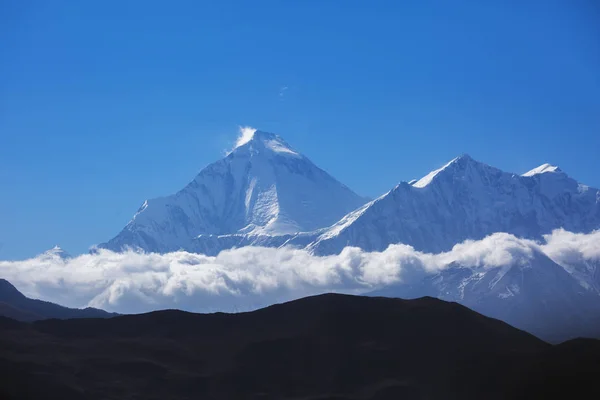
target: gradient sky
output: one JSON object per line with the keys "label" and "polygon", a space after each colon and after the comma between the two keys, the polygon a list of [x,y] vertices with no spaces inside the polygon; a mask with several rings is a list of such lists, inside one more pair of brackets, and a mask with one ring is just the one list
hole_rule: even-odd
{"label": "gradient sky", "polygon": [[170,194],[185,186],[202,167],[219,158],[235,142],[238,124],[275,132],[325,170],[362,195],[377,197],[400,181],[417,178],[462,153],[505,170],[522,173],[546,161],[557,165],[581,182],[600,188],[600,5],[595,0],[531,1],[277,1],[49,1],[5,0],[0,5],[0,260],[30,257],[57,244],[75,254],[116,235],[146,198]]}

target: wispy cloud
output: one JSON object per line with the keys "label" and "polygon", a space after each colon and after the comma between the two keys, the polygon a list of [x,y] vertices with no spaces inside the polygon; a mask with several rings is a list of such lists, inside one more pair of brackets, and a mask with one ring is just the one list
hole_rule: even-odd
{"label": "wispy cloud", "polygon": [[357,248],[348,247],[339,254],[330,256],[315,256],[301,249],[248,247],[225,251],[214,257],[184,252],[176,252],[165,254],[148,254],[132,251],[121,253],[101,250],[96,254],[87,254],[68,260],[57,258],[37,258],[21,261],[0,261],[0,276],[10,281],[26,295],[74,307],[94,306],[117,312],[141,312],[165,308],[178,308],[200,312],[249,310],[279,302],[330,291],[360,294],[397,282],[418,279],[425,274],[436,272],[453,262],[467,266],[489,268],[527,261],[537,252],[541,251],[563,266],[578,260],[600,262],[600,231],[585,235],[558,230],[547,236],[544,244],[520,238],[504,233],[498,233],[478,241],[469,241],[456,245],[451,251],[438,254],[421,253],[406,245],[392,245],[383,252],[365,252]]}
{"label": "wispy cloud", "polygon": [[283,99],[286,92],[289,89],[288,86],[284,86],[279,89],[279,98],[282,99]]}

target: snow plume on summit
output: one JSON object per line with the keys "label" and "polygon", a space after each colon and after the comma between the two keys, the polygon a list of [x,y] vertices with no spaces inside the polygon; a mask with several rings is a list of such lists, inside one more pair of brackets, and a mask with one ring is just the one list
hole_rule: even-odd
{"label": "snow plume on summit", "polygon": [[239,129],[239,135],[237,139],[235,144],[234,149],[239,147],[247,143],[253,138],[254,134],[257,130],[257,129],[247,126],[240,126]]}
{"label": "snow plume on summit", "polygon": [[[141,312],[167,308],[177,308],[200,312],[248,310],[309,295],[332,291],[360,294],[402,282],[414,283],[457,264],[474,271],[497,270],[505,274],[508,267],[534,264],[539,258],[560,264],[565,261],[593,264],[600,262],[600,230],[589,234],[574,234],[563,231],[554,231],[542,244],[505,233],[496,233],[478,241],[467,241],[455,246],[452,250],[438,254],[422,253],[407,245],[392,245],[382,252],[366,252],[356,247],[347,247],[339,254],[328,256],[316,256],[303,249],[248,247],[224,251],[214,257],[180,251],[162,254],[129,251],[118,253],[102,249],[97,252],[66,260],[40,257],[22,261],[0,261],[0,275],[11,282],[26,295],[75,307],[92,306],[119,312]],[[598,277],[590,271],[592,280]],[[547,268],[545,263],[538,268]]]}

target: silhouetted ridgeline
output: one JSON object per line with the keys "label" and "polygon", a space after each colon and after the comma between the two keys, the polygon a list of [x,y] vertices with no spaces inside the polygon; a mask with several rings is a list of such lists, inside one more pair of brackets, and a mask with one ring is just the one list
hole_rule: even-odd
{"label": "silhouetted ridgeline", "polygon": [[186,398],[223,399],[481,399],[545,398],[550,394],[574,398],[585,392],[591,398],[600,395],[595,381],[600,363],[600,343],[594,340],[578,340],[552,346],[503,322],[483,316],[460,305],[431,298],[408,300],[327,294],[276,305],[252,312],[236,314],[195,314],[172,310],[102,319],[45,320],[28,324],[0,318],[0,356],[1,395],[11,399],[55,397],[65,399],[182,399]]}

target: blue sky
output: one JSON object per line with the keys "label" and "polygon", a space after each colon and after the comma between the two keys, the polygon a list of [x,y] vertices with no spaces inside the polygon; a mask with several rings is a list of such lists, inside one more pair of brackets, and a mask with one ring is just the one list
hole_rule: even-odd
{"label": "blue sky", "polygon": [[580,181],[600,188],[600,6],[592,0],[558,1],[430,1],[416,2],[312,1],[292,2],[270,1],[145,1],[12,1],[0,2],[0,260],[29,257],[57,244],[76,254],[117,234],[145,199],[170,194],[183,187],[204,166],[217,159],[235,142],[238,125],[248,125],[277,133],[327,171],[362,195],[378,196],[400,181],[419,177],[463,152],[504,170],[521,173],[546,161],[555,164]]}

